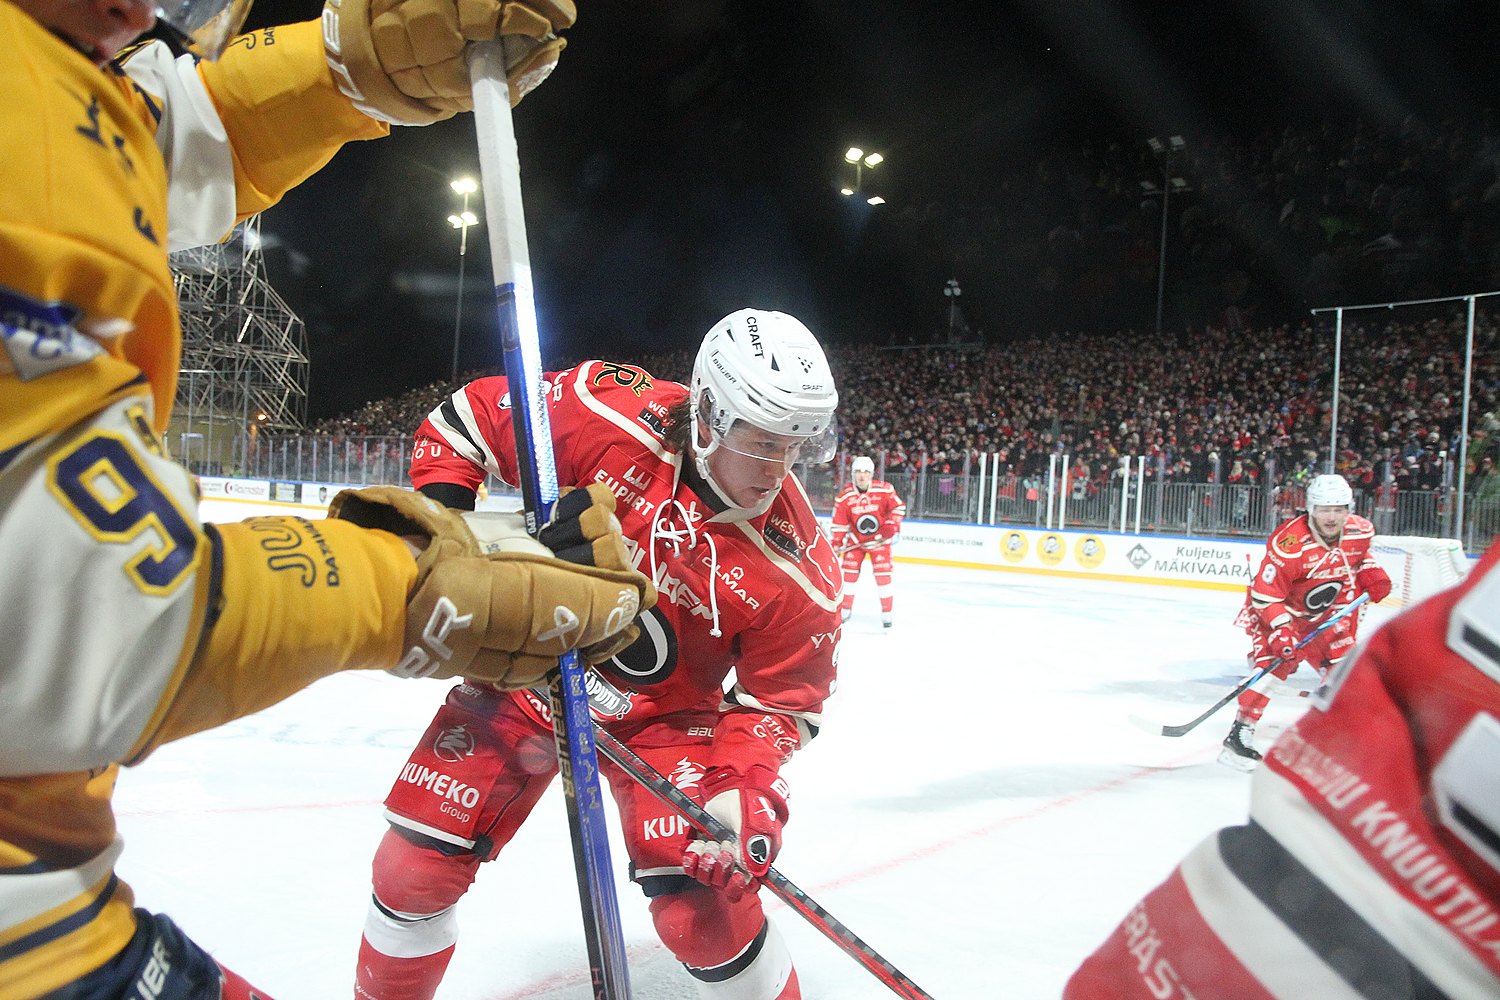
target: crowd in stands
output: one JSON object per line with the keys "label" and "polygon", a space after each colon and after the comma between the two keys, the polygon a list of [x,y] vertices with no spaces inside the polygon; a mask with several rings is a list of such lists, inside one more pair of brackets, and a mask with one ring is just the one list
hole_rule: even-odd
{"label": "crowd in stands", "polygon": [[[891,476],[923,467],[952,472],[975,471],[979,454],[997,457],[1002,470],[1027,479],[1046,473],[1050,454],[1068,453],[1074,476],[1101,490],[1127,457],[1146,456],[1151,474],[1180,483],[1254,483],[1271,474],[1277,483],[1294,483],[1323,469],[1332,420],[1333,332],[1328,322],[1237,333],[1210,326],[1187,347],[1160,344],[1143,334],[1057,336],[982,348],[895,349],[840,345],[828,352],[840,388],[842,453],[878,455]],[[1395,322],[1379,312],[1377,321],[1346,318],[1341,338],[1338,469],[1358,488],[1392,480],[1400,489],[1437,489],[1459,454],[1466,326],[1459,319]],[[1476,325],[1469,431],[1470,488],[1500,491],[1492,466],[1500,456],[1500,327],[1483,321]],[[315,430],[342,435],[408,435],[455,386],[434,384],[318,426]],[[626,359],[663,378],[686,379],[692,356],[680,350],[667,356]]]}
{"label": "crowd in stands", "polygon": [[[985,453],[1019,476],[1037,476],[1060,451],[1091,489],[1105,485],[1126,456],[1146,456],[1159,476],[1184,482],[1293,482],[1322,467],[1332,418],[1333,316],[1309,316],[1309,307],[1422,298],[1500,288],[1500,118],[1488,110],[1433,124],[1411,119],[1385,130],[1366,122],[1287,127],[1247,137],[1187,135],[1184,149],[1165,165],[1142,143],[1107,140],[1040,160],[1033,170],[1004,176],[998,194],[978,202],[949,197],[903,208],[904,221],[958,268],[969,300],[986,298],[1007,321],[963,349],[901,346],[931,335],[869,336],[882,347],[848,343],[848,331],[823,331],[840,386],[844,452],[884,455],[887,470],[923,467],[961,471]],[[1464,309],[1455,304],[1429,311],[1347,312],[1341,333],[1338,468],[1359,488],[1393,480],[1402,489],[1435,489],[1452,476],[1459,445],[1464,367]],[[1482,299],[1474,352],[1469,452],[1470,487],[1499,493],[1500,336]],[[409,435],[433,406],[458,386],[438,382],[315,426],[335,435]],[[1187,189],[1171,198],[1165,337],[1148,334],[1156,290],[1161,198],[1147,194],[1142,183],[1162,184],[1165,175],[1181,176]],[[664,378],[686,379],[692,352],[626,359]],[[1126,329],[1113,320],[1124,302],[1135,318]]]}

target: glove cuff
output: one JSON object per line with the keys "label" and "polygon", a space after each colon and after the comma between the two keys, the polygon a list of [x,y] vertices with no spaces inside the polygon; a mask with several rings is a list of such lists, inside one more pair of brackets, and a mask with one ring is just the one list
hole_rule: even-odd
{"label": "glove cuff", "polygon": [[450,117],[454,111],[432,107],[401,92],[392,82],[376,55],[370,29],[370,13],[368,0],[326,0],[322,15],[323,38],[327,62],[337,86],[361,112],[376,120],[396,125],[421,126]]}
{"label": "glove cuff", "polygon": [[742,773],[726,769],[717,769],[710,772],[701,784],[705,803],[726,791],[737,790],[751,790],[762,795],[771,803],[777,814],[778,821],[784,823],[788,816],[789,788],[776,771],[762,765],[755,765]]}

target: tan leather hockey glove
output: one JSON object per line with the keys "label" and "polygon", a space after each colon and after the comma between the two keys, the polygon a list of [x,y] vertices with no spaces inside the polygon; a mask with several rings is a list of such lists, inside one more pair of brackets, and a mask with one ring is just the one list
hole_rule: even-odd
{"label": "tan leather hockey glove", "polygon": [[518,515],[458,513],[418,493],[395,487],[373,487],[340,493],[329,507],[329,516],[427,543],[417,559],[417,575],[408,593],[405,653],[392,672],[402,676],[435,677],[469,676],[508,690],[534,686],[553,668],[562,652],[582,648],[600,660],[614,654],[639,612],[655,603],[655,590],[643,575],[627,568],[611,496],[605,491],[588,495],[606,509],[607,518],[595,513],[579,531],[592,549],[617,550],[621,557],[617,565],[591,566],[560,560],[550,549],[526,536]]}
{"label": "tan leather hockey glove", "polygon": [[502,36],[513,105],[543,81],[553,70],[566,43],[555,33],[571,26],[577,17],[573,0],[327,0],[323,12],[323,33],[327,60],[340,89],[368,116],[397,125],[425,125],[472,109],[472,95],[464,52],[468,42]]}

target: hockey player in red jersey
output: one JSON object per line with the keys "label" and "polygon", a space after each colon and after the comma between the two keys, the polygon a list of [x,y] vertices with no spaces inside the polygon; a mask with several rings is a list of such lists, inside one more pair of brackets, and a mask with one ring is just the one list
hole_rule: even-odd
{"label": "hockey player in red jersey", "polygon": [[[592,692],[595,719],[750,843],[770,844],[765,854],[698,839],[673,812],[602,758],[600,763],[620,812],[632,877],[648,897],[655,929],[707,998],[790,1000],[801,996],[787,946],[764,915],[752,880],[768,871],[789,811],[780,766],[815,734],[834,681],[840,583],[835,556],[791,470],[793,461],[825,461],[832,455],[836,394],[823,352],[804,325],[782,313],[745,309],[720,320],[704,337],[688,388],[627,365],[593,360],[545,377],[560,483],[606,485],[614,492],[626,542],[639,568],[659,583],[659,602],[641,621],[641,639],[599,669],[607,684]],[[389,828],[373,861],[373,894],[357,965],[356,997],[398,1000],[433,997],[456,945],[455,907],[481,865],[502,851],[557,774],[547,701],[528,692],[508,696],[476,682],[453,688],[386,800]],[[410,479],[421,492],[452,507],[471,507],[488,472],[515,483],[517,474],[507,380],[495,376],[474,381],[433,410],[416,435]]]}
{"label": "hockey player in red jersey", "polygon": [[1306,490],[1307,512],[1283,523],[1270,536],[1262,563],[1248,586],[1246,601],[1236,621],[1251,636],[1250,671],[1273,667],[1239,696],[1236,717],[1224,742],[1219,761],[1240,770],[1252,770],[1262,757],[1253,745],[1254,730],[1272,695],[1303,661],[1325,676],[1355,647],[1359,614],[1351,613],[1299,649],[1298,644],[1324,620],[1365,592],[1376,603],[1390,594],[1391,580],[1369,552],[1375,529],[1369,520],[1352,513],[1352,489],[1340,475],[1315,476]]}
{"label": "hockey player in red jersey", "polygon": [[1409,609],[1380,628],[1330,678],[1306,715],[1274,744],[1252,779],[1249,823],[1217,832],[1186,856],[1165,881],[1146,896],[1071,977],[1064,1000],[1271,1000],[1354,1000],[1373,997],[1490,998],[1500,996],[1500,799],[1494,791],[1500,756],[1500,550],[1494,545],[1464,582]]}
{"label": "hockey player in red jersey", "polygon": [[851,463],[852,484],[844,489],[836,499],[831,521],[834,549],[840,551],[845,591],[840,615],[846,621],[851,617],[856,586],[864,560],[868,555],[879,594],[883,626],[888,629],[893,625],[892,547],[898,540],[906,506],[889,483],[874,479],[874,463],[868,456],[858,456]]}

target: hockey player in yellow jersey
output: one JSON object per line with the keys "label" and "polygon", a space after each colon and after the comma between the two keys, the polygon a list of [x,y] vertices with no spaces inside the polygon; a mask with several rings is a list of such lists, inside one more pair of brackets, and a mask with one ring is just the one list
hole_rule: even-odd
{"label": "hockey player in yellow jersey", "polygon": [[[142,0],[0,0],[0,368],[0,607],[0,998],[249,998],[251,987],[216,963],[165,917],[139,909],[113,869],[121,849],[110,801],[118,765],[138,762],[160,744],[256,711],[335,671],[366,667],[419,676],[472,676],[509,688],[534,684],[568,647],[604,658],[633,636],[632,618],[655,597],[646,579],[628,568],[608,493],[580,491],[559,507],[551,531],[590,542],[565,563],[508,517],[456,515],[408,491],[380,488],[341,494],[326,521],[269,517],[215,528],[198,524],[194,481],[160,444],[175,390],[181,337],[167,251],[216,241],[319,168],[347,141],[380,137],[394,125],[422,125],[467,109],[466,41],[503,35],[515,101],[551,71],[574,13],[571,0],[330,0],[321,20],[236,36],[249,0],[176,0],[164,10]],[[125,49],[160,17],[194,55],[175,57],[161,41]],[[563,610],[577,617],[577,628],[557,635]]]}

